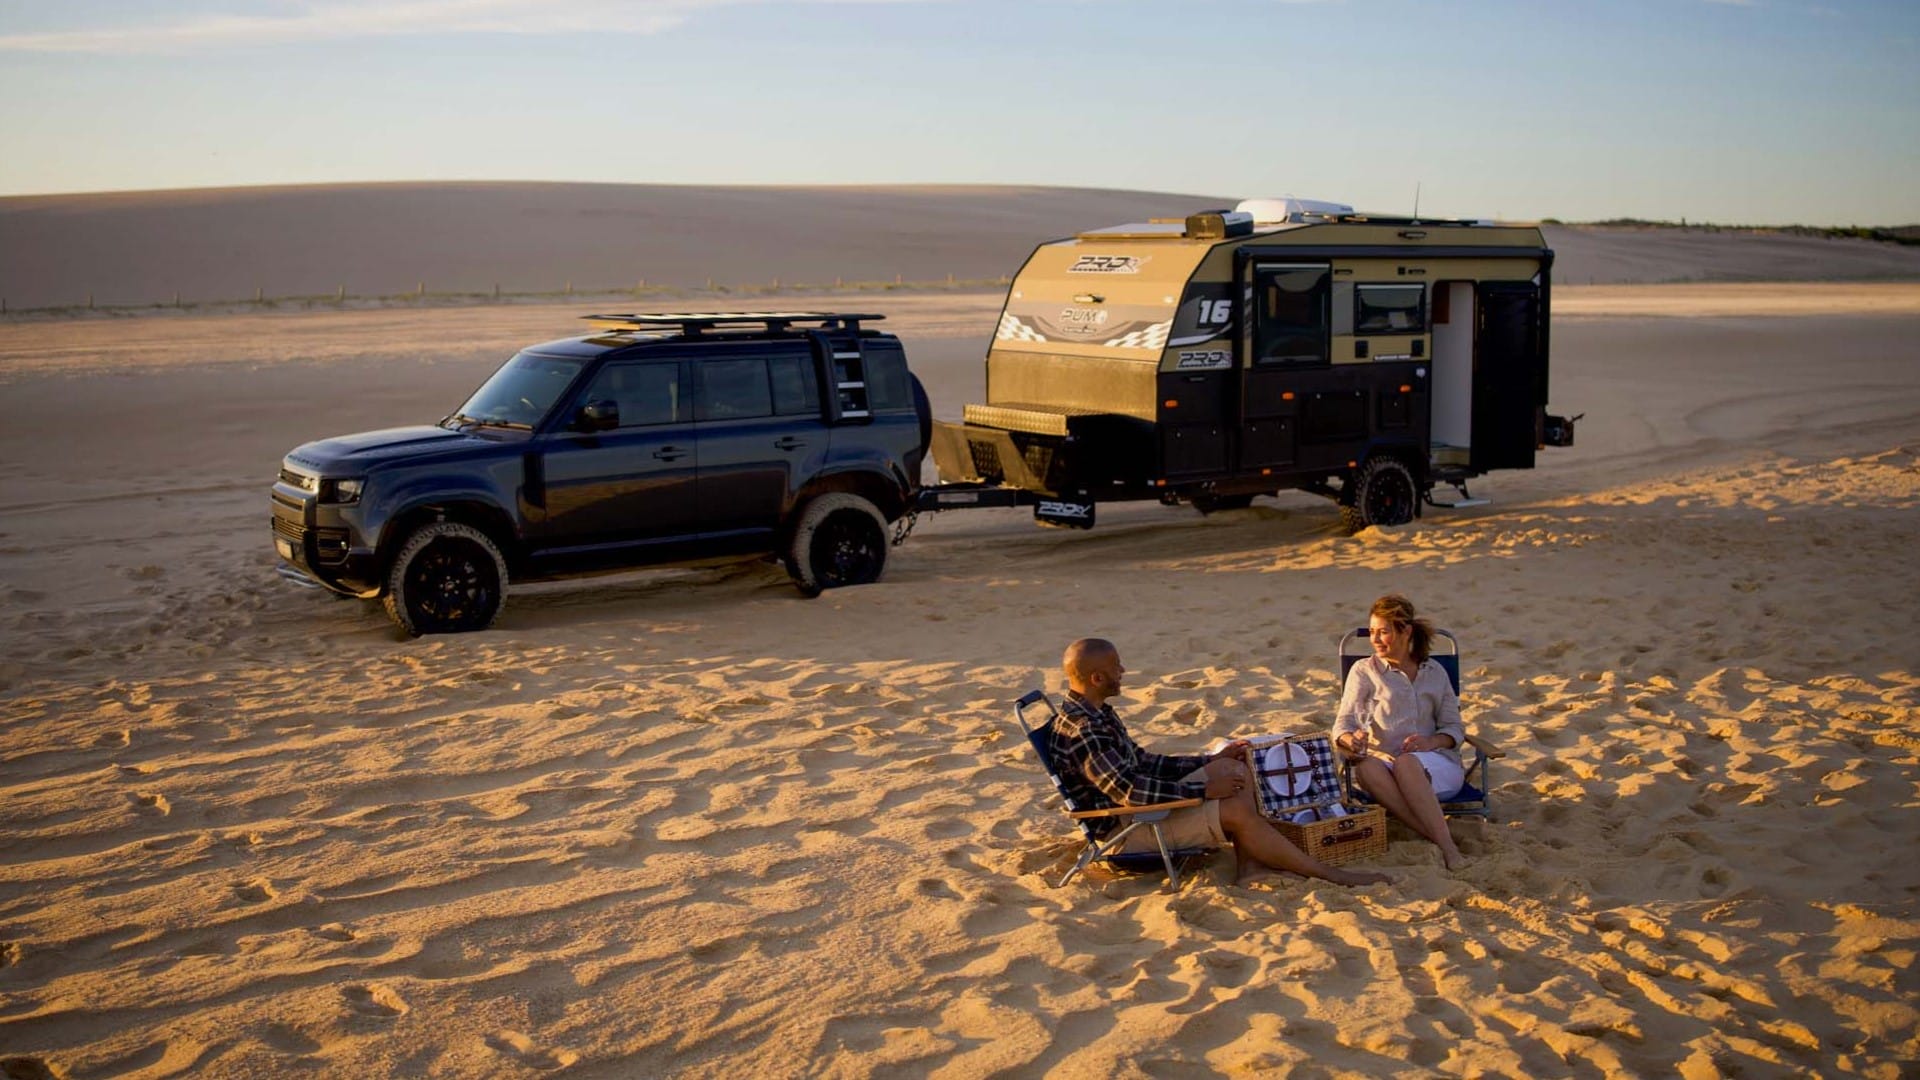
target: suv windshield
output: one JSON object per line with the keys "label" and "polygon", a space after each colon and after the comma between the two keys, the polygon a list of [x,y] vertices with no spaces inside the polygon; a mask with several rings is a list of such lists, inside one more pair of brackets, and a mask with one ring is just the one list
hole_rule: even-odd
{"label": "suv windshield", "polygon": [[532,428],[547,414],[582,368],[580,359],[522,352],[498,370],[450,419],[461,421]]}

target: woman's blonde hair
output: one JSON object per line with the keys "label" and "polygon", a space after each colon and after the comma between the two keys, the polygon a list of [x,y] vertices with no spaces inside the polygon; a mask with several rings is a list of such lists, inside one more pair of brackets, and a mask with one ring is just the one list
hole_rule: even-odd
{"label": "woman's blonde hair", "polygon": [[1433,634],[1433,626],[1429,620],[1418,616],[1412,602],[1400,594],[1386,594],[1377,599],[1369,610],[1371,616],[1387,620],[1400,627],[1409,628],[1411,632],[1411,654],[1416,663],[1423,663],[1429,658]]}

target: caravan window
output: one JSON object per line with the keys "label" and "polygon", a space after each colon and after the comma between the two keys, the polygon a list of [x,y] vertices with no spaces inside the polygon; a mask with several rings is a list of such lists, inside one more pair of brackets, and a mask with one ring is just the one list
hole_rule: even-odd
{"label": "caravan window", "polygon": [[1425,288],[1423,284],[1403,285],[1399,284],[1383,285],[1360,284],[1356,288],[1354,330],[1355,334],[1417,334],[1425,331]]}
{"label": "caravan window", "polygon": [[1329,361],[1329,268],[1325,266],[1256,265],[1253,280],[1258,315],[1254,329],[1254,362],[1257,366],[1323,364]]}

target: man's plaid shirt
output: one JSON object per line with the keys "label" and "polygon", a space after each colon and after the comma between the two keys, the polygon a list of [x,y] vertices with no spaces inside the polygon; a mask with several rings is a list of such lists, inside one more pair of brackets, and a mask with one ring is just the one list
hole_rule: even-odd
{"label": "man's plaid shirt", "polygon": [[1049,748],[1070,803],[1077,809],[1096,809],[1204,797],[1204,782],[1183,782],[1182,778],[1205,765],[1208,759],[1199,755],[1163,755],[1145,751],[1131,738],[1110,704],[1096,708],[1069,691],[1062,704],[1062,716],[1053,724]]}

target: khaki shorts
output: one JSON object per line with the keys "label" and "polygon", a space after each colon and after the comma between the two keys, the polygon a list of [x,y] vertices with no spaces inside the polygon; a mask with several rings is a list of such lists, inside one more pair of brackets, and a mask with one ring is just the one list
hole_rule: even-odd
{"label": "khaki shorts", "polygon": [[[1158,823],[1168,851],[1187,848],[1224,847],[1228,842],[1221,823],[1219,799],[1207,799],[1199,806],[1176,809]],[[1150,824],[1142,823],[1128,834],[1118,850],[1123,853],[1156,852],[1158,848]],[[1200,768],[1182,778],[1187,781],[1205,781],[1205,770]]]}

